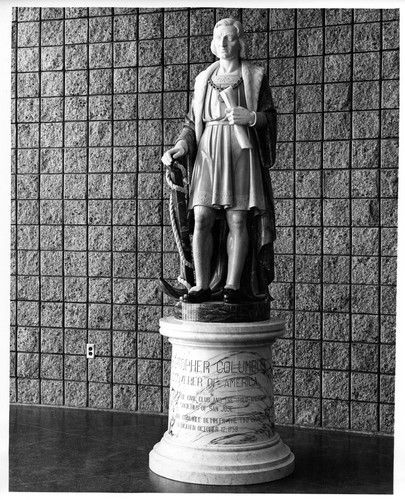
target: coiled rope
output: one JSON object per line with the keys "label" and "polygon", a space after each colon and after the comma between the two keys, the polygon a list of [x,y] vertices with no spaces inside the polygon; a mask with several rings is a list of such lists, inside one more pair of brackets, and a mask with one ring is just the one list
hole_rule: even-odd
{"label": "coiled rope", "polygon": [[[171,189],[169,201],[169,209],[170,219],[175,240],[177,249],[179,253],[180,259],[183,265],[193,269],[194,267],[193,263],[187,260],[184,254],[184,251],[182,246],[178,228],[176,223],[174,206],[173,197],[173,191],[177,191],[187,195],[187,189],[186,187],[188,183],[186,170],[182,164],[178,163],[176,164],[181,171],[183,186],[180,186],[173,183],[170,177],[170,168],[166,168],[166,181]],[[188,289],[190,289],[192,285],[181,275],[176,280]]]}

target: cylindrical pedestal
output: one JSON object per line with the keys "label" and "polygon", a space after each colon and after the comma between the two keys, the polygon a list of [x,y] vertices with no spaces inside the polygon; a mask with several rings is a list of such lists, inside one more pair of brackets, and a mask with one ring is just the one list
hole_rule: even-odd
{"label": "cylindrical pedestal", "polygon": [[248,323],[207,323],[183,321],[165,317],[160,322],[161,334],[168,337],[173,346],[168,429],[161,440],[150,453],[149,466],[152,471],[167,478],[190,483],[231,485],[250,484],[272,481],[290,474],[294,469],[294,456],[274,430],[274,407],[271,347],[276,338],[284,334],[284,323],[280,319]]}

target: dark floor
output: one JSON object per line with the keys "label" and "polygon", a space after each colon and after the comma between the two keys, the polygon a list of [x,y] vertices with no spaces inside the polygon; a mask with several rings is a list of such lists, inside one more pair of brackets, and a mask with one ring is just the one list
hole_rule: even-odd
{"label": "dark floor", "polygon": [[289,445],[296,458],[296,471],[291,475],[275,482],[245,486],[209,486],[181,483],[157,476],[148,469],[148,455],[154,444],[160,440],[166,429],[167,421],[165,416],[29,406],[12,405],[10,409],[10,444],[9,465],[10,471],[9,490],[16,492],[176,492],[195,493],[204,492],[227,493],[293,493],[388,494],[393,493],[393,438],[384,436],[375,436],[278,426],[277,430],[285,443]]}

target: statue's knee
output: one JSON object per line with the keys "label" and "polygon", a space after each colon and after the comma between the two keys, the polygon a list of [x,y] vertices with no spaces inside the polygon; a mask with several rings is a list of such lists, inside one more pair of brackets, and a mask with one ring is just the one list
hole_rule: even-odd
{"label": "statue's knee", "polygon": [[234,212],[236,213],[230,213],[227,218],[228,225],[230,230],[232,231],[239,232],[243,232],[246,228],[246,218],[244,214],[242,213]]}
{"label": "statue's knee", "polygon": [[194,215],[195,222],[194,227],[195,225],[195,230],[203,232],[208,231],[210,230],[213,224],[214,219],[213,215],[210,211],[201,209],[197,209],[199,210],[195,210]]}
{"label": "statue's knee", "polygon": [[195,225],[195,230],[200,231],[206,231],[210,229],[210,218],[204,215],[200,215],[200,216],[195,217],[195,222],[194,227]]}

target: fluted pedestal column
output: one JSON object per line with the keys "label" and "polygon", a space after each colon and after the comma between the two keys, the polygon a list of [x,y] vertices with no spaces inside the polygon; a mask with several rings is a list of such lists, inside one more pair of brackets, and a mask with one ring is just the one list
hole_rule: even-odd
{"label": "fluted pedestal column", "polygon": [[272,345],[276,338],[284,335],[284,323],[278,319],[247,323],[205,323],[163,318],[160,323],[162,335],[167,336],[173,345],[168,429],[161,440],[150,453],[149,468],[157,474],[178,481],[201,484],[250,484],[272,481],[290,474],[294,468],[294,456],[274,430],[274,404],[272,374]]}

